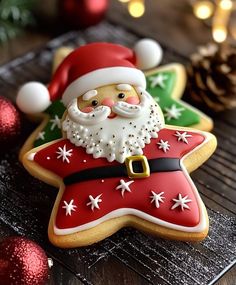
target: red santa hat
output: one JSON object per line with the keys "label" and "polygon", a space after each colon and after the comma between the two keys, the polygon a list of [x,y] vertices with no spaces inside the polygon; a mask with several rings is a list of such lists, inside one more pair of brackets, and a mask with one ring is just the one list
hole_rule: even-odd
{"label": "red santa hat", "polygon": [[56,71],[48,87],[38,82],[29,82],[22,86],[18,92],[16,101],[19,108],[26,113],[33,113],[42,112],[55,100],[61,99],[66,107],[73,99],[79,97],[88,91],[103,86],[111,84],[117,84],[124,83],[136,86],[146,87],[146,78],[141,70],[153,68],[160,63],[162,56],[162,50],[158,43],[153,40],[148,39],[144,39],[137,42],[133,50],[129,48],[120,45],[108,43],[94,43],[83,46],[75,50],[65,58]]}

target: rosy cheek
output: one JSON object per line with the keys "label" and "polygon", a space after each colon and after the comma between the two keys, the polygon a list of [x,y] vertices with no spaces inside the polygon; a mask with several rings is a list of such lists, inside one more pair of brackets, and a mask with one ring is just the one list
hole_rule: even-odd
{"label": "rosy cheek", "polygon": [[85,113],[88,113],[93,111],[95,109],[92,107],[86,107],[81,110],[81,111]]}
{"label": "rosy cheek", "polygon": [[136,96],[131,96],[127,98],[126,101],[126,102],[130,104],[135,105],[139,104],[140,102],[139,98]]}

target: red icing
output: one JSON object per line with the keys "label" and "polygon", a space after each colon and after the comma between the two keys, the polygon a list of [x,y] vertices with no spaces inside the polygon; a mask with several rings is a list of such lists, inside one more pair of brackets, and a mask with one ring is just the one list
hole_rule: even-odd
{"label": "red icing", "polygon": [[100,69],[112,67],[125,67],[134,68],[135,61],[135,57],[133,51],[126,47],[115,44],[107,43],[93,43],[81,47],[73,51],[64,61],[59,67],[56,72],[51,82],[48,87],[51,96],[51,100],[55,100],[58,96],[58,94],[63,94],[64,91],[72,82],[86,74]]}
{"label": "red icing", "polygon": [[[56,226],[61,229],[76,227],[98,219],[112,211],[121,208],[133,208],[144,212],[152,216],[171,223],[183,226],[192,227],[197,225],[200,221],[199,206],[193,191],[193,187],[185,175],[184,171],[175,171],[171,172],[166,172],[152,173],[150,177],[143,179],[130,179],[126,177],[104,179],[104,183],[102,179],[86,181],[71,185],[66,187],[60,203],[58,209],[56,220]],[[65,139],[48,146],[35,155],[34,160],[43,167],[57,174],[63,178],[68,175],[84,169],[118,164],[117,161],[110,163],[104,158],[94,159],[92,156],[87,154],[84,148],[80,147],[76,147]],[[188,144],[178,140],[175,135],[175,130],[162,129],[158,134],[158,139],[152,139],[150,144],[145,146],[144,153],[148,159],[165,157],[174,158],[180,158],[204,142],[205,137],[198,133],[188,132],[193,137],[188,137]],[[187,195],[192,201],[186,204],[191,208],[183,211],[178,207],[172,211],[171,208],[174,204],[173,199],[177,199],[180,192],[183,198]],[[71,158],[69,156],[70,164],[57,158],[58,147],[62,147],[66,144],[66,149],[73,149]],[[120,190],[114,190],[120,183],[120,179],[126,181],[135,180],[130,186],[131,192],[125,191],[123,198]],[[151,191],[157,193],[164,192],[164,203],[160,203],[160,207],[156,208],[155,203],[151,203]],[[102,202],[99,203],[100,210],[96,209],[92,211],[90,206],[85,205],[89,202],[89,194],[94,198],[101,194]],[[73,204],[77,206],[76,211],[72,211],[70,215],[65,216],[64,201],[68,203],[73,199]],[[165,153],[157,144],[161,139],[168,142],[170,146],[170,150]]]}

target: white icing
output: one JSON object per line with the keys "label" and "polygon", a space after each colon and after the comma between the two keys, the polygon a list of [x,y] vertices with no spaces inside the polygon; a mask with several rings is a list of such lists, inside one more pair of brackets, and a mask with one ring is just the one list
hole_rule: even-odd
{"label": "white icing", "polygon": [[73,156],[72,155],[73,150],[71,149],[67,150],[66,148],[66,144],[62,147],[64,148],[58,147],[58,151],[56,153],[58,154],[57,159],[62,159],[63,162],[67,161],[65,162],[70,163],[69,157]]}
{"label": "white icing", "polygon": [[151,191],[152,195],[152,196],[149,197],[152,199],[151,202],[152,204],[154,201],[156,208],[159,208],[160,206],[160,202],[163,203],[165,202],[162,200],[166,198],[163,196],[164,192],[156,193],[153,191]]}
{"label": "white icing", "polygon": [[30,153],[27,158],[29,161],[33,161],[34,159],[34,157],[36,153],[34,152],[32,153]]}
{"label": "white icing", "polygon": [[133,180],[126,182],[122,179],[120,181],[120,186],[119,184],[116,188],[116,190],[121,190],[121,194],[123,198],[124,196],[125,191],[131,192],[131,190],[129,186],[131,184],[134,182]]}
{"label": "white icing", "polygon": [[94,198],[93,197],[92,195],[89,195],[90,202],[89,202],[85,205],[90,206],[91,206],[91,210],[94,211],[95,207],[96,209],[100,209],[99,204],[101,201],[102,203],[102,199],[100,197],[103,195],[101,194],[99,195]]}
{"label": "white icing", "polygon": [[105,106],[100,106],[96,108],[92,111],[88,113],[81,112],[78,107],[77,103],[77,99],[73,99],[68,109],[68,115],[70,118],[72,120],[77,123],[84,125],[90,125],[97,124],[103,121],[110,115],[111,111],[111,110],[109,107]]}
{"label": "white icing", "polygon": [[[142,148],[149,143],[151,138],[157,138],[158,132],[164,125],[164,120],[159,108],[151,96],[141,88],[135,88],[140,94],[140,105],[132,105],[125,103],[117,103],[117,107],[113,107],[113,111],[118,113],[117,116],[112,119],[105,118],[107,115],[106,110],[110,111],[110,107],[102,106],[95,108],[96,111],[100,110],[100,116],[96,115],[97,120],[92,117],[88,117],[89,114],[83,113],[78,109],[76,99],[71,104],[68,110],[68,115],[62,124],[63,129],[66,133],[67,138],[74,144],[86,148],[86,152],[93,155],[94,158],[105,157],[109,161],[116,160],[122,164],[127,156],[135,155],[139,155],[143,153]],[[86,124],[82,124],[81,122],[86,122]]]}
{"label": "white icing", "polygon": [[63,200],[64,206],[62,206],[63,210],[64,208],[66,212],[66,217],[67,215],[71,216],[72,212],[73,211],[77,211],[74,209],[78,207],[75,205],[73,205],[74,200],[72,199],[68,204],[65,200],[64,202]]}
{"label": "white icing", "polygon": [[184,197],[183,198],[181,193],[178,194],[178,199],[171,199],[175,202],[174,204],[171,208],[171,210],[173,210],[178,207],[180,207],[183,212],[185,208],[186,209],[190,209],[189,205],[186,204],[192,201],[190,198],[189,200],[187,195]]}
{"label": "white icing", "polygon": [[170,150],[170,146],[168,142],[169,141],[164,141],[161,139],[159,143],[156,143],[159,145],[159,149],[162,149],[165,153]]}
{"label": "white icing", "polygon": [[43,132],[39,132],[36,138],[36,140],[41,139],[41,140],[45,140],[45,131],[41,131]]}
{"label": "white icing", "polygon": [[49,121],[52,123],[52,124],[50,128],[50,129],[52,132],[55,128],[56,127],[60,129],[61,129],[61,120],[56,114],[55,117]]}
{"label": "white icing", "polygon": [[[138,210],[130,208],[123,208],[113,211],[102,217],[94,221],[75,227],[67,229],[59,229],[54,223],[54,233],[57,235],[63,235],[72,234],[80,231],[87,230],[96,226],[110,219],[128,215],[133,215],[158,225],[175,230],[184,231],[182,232],[199,233],[205,231],[208,225],[207,218],[205,214],[205,207],[203,203],[196,187],[190,177],[183,163],[184,159],[200,148],[209,141],[209,136],[208,138],[207,133],[198,131],[195,133],[201,133],[205,137],[205,141],[200,145],[185,155],[180,161],[181,166],[182,170],[192,189],[198,205],[200,214],[199,220],[200,220],[199,224],[193,227],[190,227],[178,225],[168,222],[162,220],[157,218]],[[194,132],[193,130],[190,131]]]}
{"label": "white icing", "polygon": [[142,108],[139,106],[130,104],[122,101],[118,101],[117,104],[112,107],[112,111],[117,114],[124,117],[129,118],[134,118],[140,116],[141,112],[142,112]]}
{"label": "white icing", "polygon": [[97,90],[91,90],[87,92],[83,95],[83,100],[87,101],[90,100],[90,99],[98,94]]}
{"label": "white icing", "polygon": [[116,87],[117,90],[122,91],[130,91],[132,88],[132,86],[128,84],[118,84]]}
{"label": "white icing", "polygon": [[66,89],[62,97],[62,100],[65,106],[68,106],[71,101],[76,97],[77,98],[89,90],[95,89],[99,87],[111,84],[115,84],[126,83],[136,86],[141,86],[146,89],[146,80],[145,76],[142,71],[135,68],[129,67],[121,67],[119,66],[117,67],[101,68],[88,73],[80,77],[71,83]]}
{"label": "white icing", "polygon": [[143,70],[152,68],[156,66],[161,62],[162,58],[162,54],[163,54],[161,46],[154,40],[150,39],[143,39],[141,40],[140,40],[135,44],[134,49],[136,59],[136,63],[137,67]]}
{"label": "white icing", "polygon": [[149,79],[151,82],[150,87],[153,88],[157,86],[160,86],[163,90],[166,86],[165,85],[165,80],[169,79],[168,78],[168,76],[161,73],[155,76],[149,77]]}
{"label": "white icing", "polygon": [[188,142],[187,138],[189,138],[193,136],[187,133],[188,132],[184,132],[180,133],[179,131],[175,131],[177,132],[173,135],[176,136],[178,139],[177,138],[178,142],[181,141],[187,144],[188,144]]}
{"label": "white icing", "polygon": [[179,117],[180,117],[182,113],[180,113],[186,109],[179,107],[181,108],[176,107],[176,105],[174,104],[169,108],[164,108],[165,111],[164,116],[165,116],[167,121],[170,121],[172,119],[179,119]]}
{"label": "white icing", "polygon": [[51,104],[50,99],[50,95],[46,86],[41,83],[37,82],[28,82],[21,87],[17,95],[16,102],[17,105],[22,112],[29,114],[33,114],[37,113],[42,112]]}

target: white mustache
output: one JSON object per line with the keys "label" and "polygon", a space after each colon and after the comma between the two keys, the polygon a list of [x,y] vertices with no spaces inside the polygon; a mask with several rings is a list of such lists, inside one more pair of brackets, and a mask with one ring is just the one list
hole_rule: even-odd
{"label": "white mustache", "polygon": [[147,98],[146,94],[142,94],[141,96],[140,94],[141,99],[141,103],[138,105],[129,104],[129,103],[122,101],[117,102],[117,104],[112,107],[112,111],[118,115],[128,118],[134,118],[140,116],[144,107],[146,106]]}
{"label": "white mustache", "polygon": [[134,105],[121,101],[123,102],[118,102],[117,104],[112,107],[112,111],[118,115],[129,118],[138,117],[140,114],[142,109],[140,105]]}
{"label": "white mustache", "polygon": [[149,93],[143,92],[140,96],[142,102],[138,105],[129,104],[129,103],[122,101],[117,102],[112,108],[111,108],[107,106],[101,106],[97,107],[92,111],[88,113],[85,113],[79,110],[77,103],[77,99],[74,99],[68,108],[68,114],[71,119],[76,122],[83,125],[94,125],[103,121],[111,114],[111,111],[120,116],[128,118],[134,118],[140,116],[144,107],[146,106],[146,103],[149,97]]}
{"label": "white mustache", "polygon": [[71,119],[76,122],[83,125],[93,125],[100,122],[104,120],[110,115],[111,111],[111,110],[109,107],[105,106],[100,106],[96,108],[92,111],[88,113],[81,112],[78,107],[77,104],[77,99],[74,99],[68,108],[68,114]]}

